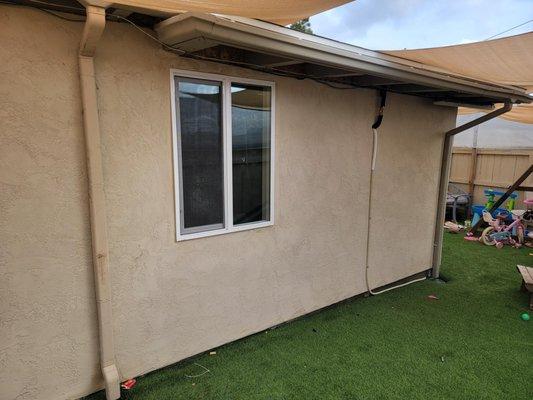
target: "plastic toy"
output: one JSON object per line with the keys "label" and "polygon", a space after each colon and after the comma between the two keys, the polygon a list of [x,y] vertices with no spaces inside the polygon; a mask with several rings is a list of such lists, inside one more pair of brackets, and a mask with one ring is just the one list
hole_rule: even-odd
{"label": "plastic toy", "polygon": [[493,206],[495,202],[494,200],[496,193],[491,189],[489,189],[484,191],[485,196],[487,197],[487,201],[485,205],[485,209],[490,210]]}
{"label": "plastic toy", "polygon": [[494,245],[498,248],[502,248],[506,243],[518,248],[524,243],[525,233],[525,225],[523,221],[529,221],[533,220],[533,212],[529,209],[533,203],[533,199],[525,200],[524,202],[528,208],[527,210],[512,210],[511,213],[514,221],[508,225],[505,224],[506,216],[497,215],[495,219],[487,210],[483,210],[483,219],[490,225],[483,232],[480,239],[485,245]]}
{"label": "plastic toy", "polygon": [[522,313],[521,315],[521,319],[524,321],[529,321],[530,319],[530,317],[528,313]]}
{"label": "plastic toy", "polygon": [[464,227],[464,226],[454,223],[450,221],[446,221],[444,224],[444,229],[448,230],[451,233],[457,233],[465,228]]}
{"label": "plastic toy", "polygon": [[[492,190],[494,189],[485,189],[484,193],[487,198],[487,202],[483,205],[472,205],[472,212],[473,216],[471,224],[474,227],[482,217],[484,210],[490,210],[495,203],[495,196],[502,196],[505,194],[503,192]],[[511,212],[514,208],[516,199],[518,197],[517,193],[511,193],[505,208],[498,208],[492,212],[492,216],[495,218],[499,215],[506,216],[506,218],[511,218]]]}
{"label": "plastic toy", "polygon": [[[486,197],[487,197],[487,201],[485,205],[485,209],[489,210],[494,206],[495,200],[495,196],[502,196],[505,194],[504,192],[496,191],[492,189],[487,189],[483,191]],[[512,193],[510,196],[505,208],[509,211],[513,211],[515,204],[517,196],[518,197],[517,193]]]}
{"label": "plastic toy", "polygon": [[507,203],[507,207],[506,205],[507,210],[512,211],[514,209],[516,200],[516,194],[513,198],[513,195],[511,195]]}
{"label": "plastic toy", "polygon": [[121,387],[126,390],[130,390],[131,389],[135,386],[136,382],[136,379],[130,379],[123,382],[121,383]]}

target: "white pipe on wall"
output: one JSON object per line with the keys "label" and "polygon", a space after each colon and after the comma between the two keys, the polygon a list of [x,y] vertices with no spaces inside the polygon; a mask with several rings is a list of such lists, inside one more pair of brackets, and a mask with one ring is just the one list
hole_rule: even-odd
{"label": "white pipe on wall", "polygon": [[387,94],[386,91],[380,91],[380,107],[374,123],[372,126],[372,155],[370,172],[369,177],[368,215],[367,222],[366,244],[365,267],[365,280],[367,292],[372,295],[376,295],[416,282],[427,279],[426,277],[414,279],[413,280],[377,291],[373,289],[369,279],[370,259],[370,249],[372,208],[373,200],[373,183],[374,173],[376,166],[378,151],[378,130],[381,125],[383,120]]}
{"label": "white pipe on wall", "polygon": [[373,180],[377,157],[378,143],[378,132],[379,124],[377,128],[372,127],[373,135],[373,145],[371,167],[369,181],[368,215],[367,224],[366,256],[365,269],[365,280],[367,292],[372,295],[376,295],[420,281],[426,280],[426,276],[418,278],[377,291],[373,289],[370,283],[369,274],[370,265],[369,264],[370,240],[371,236],[370,234],[371,226],[372,207],[373,195]]}
{"label": "white pipe on wall", "polygon": [[118,370],[115,362],[112,317],[111,293],[109,275],[108,248],[105,201],[99,121],[94,62],[94,56],[97,44],[104,30],[105,24],[105,11],[102,7],[86,6],[86,12],[87,16],[79,49],[79,68],[83,114],[83,120],[86,148],[91,231],[92,239],[92,248],[96,301],[97,305],[100,355],[100,364],[104,380],[107,400],[114,400],[120,398],[120,382]]}

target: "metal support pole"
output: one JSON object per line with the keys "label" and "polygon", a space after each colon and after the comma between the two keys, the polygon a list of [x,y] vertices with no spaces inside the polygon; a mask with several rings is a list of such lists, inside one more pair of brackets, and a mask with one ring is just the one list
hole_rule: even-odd
{"label": "metal support pole", "polygon": [[512,109],[512,103],[505,103],[503,107],[453,129],[445,133],[442,156],[437,205],[437,212],[435,224],[434,239],[434,246],[432,264],[432,277],[437,278],[439,277],[442,254],[443,227],[445,217],[447,190],[451,165],[453,140],[453,136],[459,133],[506,113]]}

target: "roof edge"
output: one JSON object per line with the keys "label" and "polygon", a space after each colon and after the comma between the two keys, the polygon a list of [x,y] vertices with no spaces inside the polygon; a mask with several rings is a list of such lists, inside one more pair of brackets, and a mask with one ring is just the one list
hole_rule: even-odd
{"label": "roof edge", "polygon": [[335,67],[367,72],[386,77],[393,77],[415,83],[435,86],[440,88],[485,96],[496,99],[504,98],[513,103],[528,103],[533,100],[522,88],[490,82],[463,76],[437,68],[383,53],[296,31],[270,23],[247,18],[192,12],[188,12],[170,18],[158,24],[155,28],[161,40],[168,45],[178,48],[186,40],[197,37],[254,51],[260,51],[300,59],[307,62],[317,62]]}

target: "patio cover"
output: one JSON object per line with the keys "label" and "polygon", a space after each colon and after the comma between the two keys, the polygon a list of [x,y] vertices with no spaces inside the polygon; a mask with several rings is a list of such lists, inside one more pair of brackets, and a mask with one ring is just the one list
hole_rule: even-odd
{"label": "patio cover", "polygon": [[[529,93],[533,93],[533,32],[494,40],[458,45],[434,48],[394,51],[387,51],[386,53],[443,69],[462,75],[486,81],[525,88]],[[533,124],[533,106],[530,104],[514,105],[513,110],[500,117],[512,121]],[[480,112],[478,110],[460,108],[459,113],[463,114]]]}
{"label": "patio cover", "polygon": [[112,7],[122,9],[129,9],[144,12],[151,15],[170,16],[185,12],[198,12],[231,15],[245,17],[267,21],[281,25],[286,25],[349,2],[350,0],[211,0],[207,1],[197,0],[119,0],[115,1],[93,0],[84,0],[88,4],[105,7]]}

